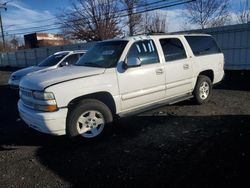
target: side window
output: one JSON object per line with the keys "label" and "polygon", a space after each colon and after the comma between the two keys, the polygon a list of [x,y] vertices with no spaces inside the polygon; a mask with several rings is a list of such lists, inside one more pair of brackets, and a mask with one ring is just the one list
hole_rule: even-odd
{"label": "side window", "polygon": [[79,58],[83,56],[85,53],[81,53],[77,55],[79,55]]}
{"label": "side window", "polygon": [[130,49],[127,57],[130,58],[135,57],[133,58],[138,58],[141,60],[142,64],[148,64],[159,63],[159,58],[158,53],[155,46],[154,42],[151,40],[143,40],[145,41],[140,41],[133,44]]}
{"label": "side window", "polygon": [[185,36],[185,37],[189,44],[195,56],[206,55],[210,54],[221,53],[221,51],[217,45],[215,41],[212,37],[208,36]]}
{"label": "side window", "polygon": [[179,39],[175,38],[170,38],[166,39],[160,39],[160,43],[162,47],[166,62],[171,61],[187,58],[186,53],[184,47],[182,43]]}
{"label": "side window", "polygon": [[65,59],[64,58],[64,62],[68,62],[68,64],[72,64],[76,63],[79,58],[79,55],[78,54],[74,54],[69,56]]}

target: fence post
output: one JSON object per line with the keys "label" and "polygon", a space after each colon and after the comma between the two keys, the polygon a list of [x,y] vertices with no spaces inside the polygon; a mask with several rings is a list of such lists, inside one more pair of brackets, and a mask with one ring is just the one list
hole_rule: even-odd
{"label": "fence post", "polygon": [[10,66],[9,57],[9,53],[8,52],[6,53],[7,57],[7,66]]}
{"label": "fence post", "polygon": [[17,55],[15,50],[14,54],[15,60],[15,65],[17,68]]}
{"label": "fence post", "polygon": [[1,52],[0,56],[1,54],[0,61],[0,67],[2,67],[2,56],[3,56]]}
{"label": "fence post", "polygon": [[37,51],[35,47],[34,51],[35,61],[35,65],[39,64],[38,63],[37,56]]}
{"label": "fence post", "polygon": [[24,51],[24,56],[25,64],[26,68],[28,66],[27,62],[26,51]]}
{"label": "fence post", "polygon": [[49,53],[49,48],[48,47],[46,48],[47,54],[47,58],[50,54]]}

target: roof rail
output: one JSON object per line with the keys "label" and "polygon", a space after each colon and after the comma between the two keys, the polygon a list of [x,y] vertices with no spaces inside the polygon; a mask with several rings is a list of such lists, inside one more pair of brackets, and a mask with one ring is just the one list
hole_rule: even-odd
{"label": "roof rail", "polygon": [[146,34],[149,35],[165,35],[169,33],[164,32],[150,32]]}

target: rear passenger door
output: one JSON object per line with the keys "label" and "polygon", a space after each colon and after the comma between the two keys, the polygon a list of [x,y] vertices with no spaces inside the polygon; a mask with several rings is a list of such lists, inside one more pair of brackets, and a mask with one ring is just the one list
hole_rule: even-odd
{"label": "rear passenger door", "polygon": [[177,96],[183,95],[191,91],[192,87],[192,63],[189,58],[184,45],[181,38],[163,38],[159,40],[164,54],[164,57],[165,63],[164,63],[166,75],[166,97],[169,98]]}

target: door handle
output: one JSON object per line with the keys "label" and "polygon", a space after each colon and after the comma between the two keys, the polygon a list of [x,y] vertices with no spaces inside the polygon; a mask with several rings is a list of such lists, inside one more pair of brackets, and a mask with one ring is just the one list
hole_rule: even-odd
{"label": "door handle", "polygon": [[156,69],[156,74],[159,75],[163,74],[164,72],[162,68],[158,68],[160,69]]}
{"label": "door handle", "polygon": [[185,70],[189,69],[189,64],[184,64],[183,67],[184,71]]}

